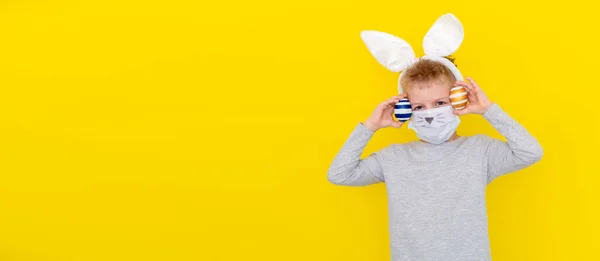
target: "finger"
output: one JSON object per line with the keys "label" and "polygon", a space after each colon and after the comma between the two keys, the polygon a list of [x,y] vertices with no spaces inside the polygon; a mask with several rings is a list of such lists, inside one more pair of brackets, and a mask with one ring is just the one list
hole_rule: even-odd
{"label": "finger", "polygon": [[394,121],[391,126],[395,128],[400,128],[403,124],[403,122],[395,121]]}
{"label": "finger", "polygon": [[470,92],[468,96],[469,101],[474,102],[476,102],[477,101],[479,97],[478,97],[477,93],[473,92]]}
{"label": "finger", "polygon": [[473,90],[473,88],[471,84],[467,82],[458,80],[455,82],[455,86],[461,86],[465,88],[468,92],[472,92]]}
{"label": "finger", "polygon": [[473,101],[478,98],[478,92],[471,84],[471,90],[469,92],[469,98],[472,102]]}
{"label": "finger", "polygon": [[473,88],[475,87],[471,84],[469,84],[468,88],[467,86],[469,94],[472,95],[477,95],[478,92],[476,88]]}
{"label": "finger", "polygon": [[395,96],[391,99],[393,99],[393,103],[394,105],[398,103],[400,100],[404,99],[404,94],[400,94],[400,95]]}
{"label": "finger", "polygon": [[470,77],[466,77],[467,80],[471,83],[475,90],[479,90],[480,88],[478,84],[471,78]]}
{"label": "finger", "polygon": [[469,103],[472,104],[477,104],[479,102],[479,98],[475,95],[470,96],[472,95],[470,95],[468,98]]}
{"label": "finger", "polygon": [[392,106],[396,104],[400,99],[395,97],[393,98],[391,98],[386,101],[386,105],[388,106]]}
{"label": "finger", "polygon": [[467,108],[466,108],[459,110],[454,110],[454,113],[460,116],[470,113],[468,106]]}
{"label": "finger", "polygon": [[472,81],[473,89],[474,87],[474,92],[479,100],[487,100],[487,96],[485,94],[481,89],[479,85],[471,78],[466,78],[470,81]]}
{"label": "finger", "polygon": [[397,100],[401,100],[403,98],[403,94],[400,94],[396,95],[390,98],[390,99]]}
{"label": "finger", "polygon": [[457,80],[455,83],[455,85],[464,86],[462,87],[467,87],[471,85],[471,83],[466,81],[461,80]]}
{"label": "finger", "polygon": [[469,96],[477,96],[478,92],[478,91],[471,86],[470,88],[471,88],[468,93],[469,93]]}
{"label": "finger", "polygon": [[389,106],[391,104],[396,100],[392,97],[393,98],[389,98],[381,103],[380,105],[384,106],[385,107]]}
{"label": "finger", "polygon": [[468,85],[465,87],[465,88],[469,94],[473,94],[475,90],[474,90],[472,86]]}

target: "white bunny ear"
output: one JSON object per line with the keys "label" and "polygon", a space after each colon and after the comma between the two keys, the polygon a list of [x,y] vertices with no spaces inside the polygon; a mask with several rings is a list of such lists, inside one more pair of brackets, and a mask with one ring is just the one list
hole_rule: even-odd
{"label": "white bunny ear", "polygon": [[368,49],[378,62],[390,71],[397,72],[401,71],[408,66],[415,57],[413,49],[406,41],[402,39],[387,33],[369,30],[361,31],[361,37]]}
{"label": "white bunny ear", "polygon": [[436,21],[426,34],[423,41],[423,46],[425,54],[429,56],[436,56],[441,57],[453,54],[460,46],[464,38],[464,31],[461,22],[452,14],[445,14],[438,18]]}

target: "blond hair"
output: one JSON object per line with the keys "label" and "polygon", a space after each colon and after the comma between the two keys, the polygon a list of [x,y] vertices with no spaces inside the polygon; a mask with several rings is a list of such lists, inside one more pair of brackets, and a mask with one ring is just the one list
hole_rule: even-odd
{"label": "blond hair", "polygon": [[[426,59],[421,59],[405,70],[405,74],[402,78],[400,82],[404,89],[409,88],[412,83],[419,82],[427,82],[440,79],[440,78],[445,79],[453,83],[457,80],[454,75],[450,69],[440,62],[432,60]],[[444,58],[450,60],[454,64],[455,58],[449,56]]]}

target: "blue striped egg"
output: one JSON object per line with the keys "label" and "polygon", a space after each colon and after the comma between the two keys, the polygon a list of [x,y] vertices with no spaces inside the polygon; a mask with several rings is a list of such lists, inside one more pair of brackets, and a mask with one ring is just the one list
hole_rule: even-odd
{"label": "blue striped egg", "polygon": [[405,122],[409,120],[412,114],[412,111],[410,103],[408,99],[402,99],[395,105],[394,110],[394,115],[398,121],[403,122]]}

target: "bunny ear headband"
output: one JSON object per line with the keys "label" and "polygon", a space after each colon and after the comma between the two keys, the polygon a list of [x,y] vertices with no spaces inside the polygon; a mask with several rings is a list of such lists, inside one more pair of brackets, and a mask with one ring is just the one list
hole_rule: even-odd
{"label": "bunny ear headband", "polygon": [[404,40],[388,33],[370,30],[361,31],[361,37],[370,52],[381,65],[393,72],[402,72],[399,77],[398,82],[398,89],[399,93],[404,93],[400,80],[405,73],[406,69],[415,63],[420,59],[428,59],[440,62],[448,68],[454,75],[457,80],[463,80],[462,75],[455,65],[445,57],[454,53],[460,46],[464,38],[464,32],[461,22],[452,14],[445,14],[438,18],[426,34],[423,41],[424,56],[417,58],[411,46]]}

